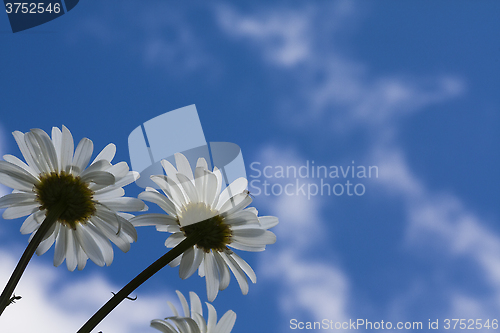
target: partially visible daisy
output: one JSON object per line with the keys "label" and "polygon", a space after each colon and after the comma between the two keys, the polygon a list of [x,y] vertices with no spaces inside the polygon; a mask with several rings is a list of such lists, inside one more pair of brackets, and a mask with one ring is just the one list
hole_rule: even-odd
{"label": "partially visible daisy", "polygon": [[238,178],[221,192],[222,182],[221,172],[215,167],[212,173],[208,169],[206,160],[202,158],[198,160],[194,175],[188,161],[184,155],[177,153],[175,157],[177,169],[169,162],[163,159],[162,164],[167,176],[151,176],[152,180],[162,189],[165,195],[152,188],[148,188],[139,195],[140,199],[158,204],[167,214],[146,214],[135,217],[131,221],[135,226],[156,225],[157,230],[173,233],[164,243],[168,248],[175,247],[188,236],[194,233],[202,234],[203,238],[194,246],[172,261],[170,265],[174,267],[180,264],[179,274],[182,279],[186,279],[198,269],[199,275],[206,278],[208,300],[213,302],[219,290],[224,290],[230,282],[229,269],[233,272],[244,295],[248,293],[247,275],[254,284],[257,278],[251,266],[227,247],[247,251],[263,251],[268,244],[273,244],[277,237],[268,229],[278,224],[278,218],[271,216],[259,217],[256,208],[246,208],[253,200],[246,189],[248,181],[244,178]]}
{"label": "partially visible daisy", "polygon": [[25,134],[16,130],[13,134],[26,163],[11,155],[3,155],[4,161],[0,161],[0,183],[13,188],[13,192],[0,198],[0,208],[7,208],[2,215],[6,219],[13,219],[29,215],[21,226],[21,234],[31,234],[31,240],[50,211],[62,203],[66,208],[44,237],[36,252],[39,256],[44,253],[55,243],[54,265],[58,266],[66,259],[67,268],[72,272],[77,266],[80,271],[85,267],[88,257],[99,266],[110,265],[113,259],[113,249],[109,241],[117,245],[122,251],[127,252],[130,248],[130,243],[137,240],[137,234],[133,225],[128,221],[133,215],[120,211],[140,211],[146,209],[144,204],[140,199],[123,197],[125,192],[122,187],[131,183],[139,177],[138,172],[130,171],[126,161],[111,165],[116,149],[114,144],[107,145],[87,168],[93,151],[93,142],[85,137],[81,140],[75,150],[73,138],[69,130],[64,125],[61,130],[55,126],[52,130],[52,138],[41,129],[33,129]]}
{"label": "partially visible daisy", "polygon": [[[168,317],[163,320],[159,319],[155,319],[151,321],[151,326],[159,330],[164,333],[230,333],[235,323],[236,315],[232,310],[227,311],[217,324],[217,314],[215,309],[211,304],[206,303],[208,310],[208,324],[203,317],[203,311],[201,302],[197,294],[193,292],[189,292],[191,305],[190,309],[186,299],[180,291],[176,291],[183,308],[184,316],[180,316],[174,305],[171,302],[167,302],[174,314],[174,316]],[[168,321],[169,320],[175,324],[175,326]]]}

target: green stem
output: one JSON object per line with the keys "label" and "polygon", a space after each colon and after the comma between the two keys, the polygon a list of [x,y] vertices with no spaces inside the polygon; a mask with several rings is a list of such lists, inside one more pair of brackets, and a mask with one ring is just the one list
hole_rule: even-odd
{"label": "green stem", "polygon": [[138,275],[126,285],[93,315],[80,329],[77,333],[89,333],[120,303],[137,288],[170,262],[200,241],[203,236],[197,233],[193,233],[172,249],[157,260]]}
{"label": "green stem", "polygon": [[66,209],[66,205],[58,205],[49,211],[45,219],[29,243],[16,267],[13,272],[9,280],[0,297],[0,315],[1,315],[10,302],[11,295],[13,294],[14,290],[17,285],[29,262],[44,237],[51,227]]}

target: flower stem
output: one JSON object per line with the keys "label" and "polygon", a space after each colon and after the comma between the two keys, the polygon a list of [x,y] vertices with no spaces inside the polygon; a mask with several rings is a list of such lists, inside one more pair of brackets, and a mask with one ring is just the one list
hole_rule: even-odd
{"label": "flower stem", "polygon": [[66,209],[66,205],[56,205],[48,212],[45,219],[29,243],[16,267],[13,272],[9,280],[0,297],[0,315],[1,315],[10,302],[10,298],[13,292],[33,255],[46,234],[52,226]]}
{"label": "flower stem", "polygon": [[117,306],[131,293],[142,284],[177,257],[196,244],[202,237],[202,235],[198,233],[193,233],[176,246],[161,257],[139,274],[126,285],[105,304],[83,325],[77,333],[89,333]]}

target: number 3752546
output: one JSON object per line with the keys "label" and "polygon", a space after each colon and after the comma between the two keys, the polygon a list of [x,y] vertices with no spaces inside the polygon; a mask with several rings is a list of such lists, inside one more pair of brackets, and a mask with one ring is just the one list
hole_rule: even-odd
{"label": "number 3752546", "polygon": [[60,13],[61,9],[60,3],[53,3],[55,4],[49,3],[48,4],[42,3],[6,3],[6,10],[7,14],[15,13],[16,14],[20,13],[25,14],[32,14],[53,13]]}

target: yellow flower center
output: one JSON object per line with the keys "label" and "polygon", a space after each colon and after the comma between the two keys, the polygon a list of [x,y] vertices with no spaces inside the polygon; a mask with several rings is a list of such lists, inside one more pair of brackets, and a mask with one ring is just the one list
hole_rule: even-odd
{"label": "yellow flower center", "polygon": [[208,254],[210,250],[221,251],[226,250],[226,245],[231,243],[231,238],[232,234],[230,226],[224,222],[224,218],[216,214],[217,212],[211,209],[203,203],[189,203],[187,206],[183,207],[181,214],[179,215],[178,222],[181,227],[180,228],[186,237],[194,233],[198,233],[204,236],[202,238],[196,245]]}
{"label": "yellow flower center", "polygon": [[53,172],[49,174],[44,174],[40,176],[40,182],[35,186],[34,190],[37,196],[37,201],[41,204],[40,209],[48,212],[57,205],[62,204],[66,207],[59,219],[57,220],[69,228],[76,229],[77,223],[84,223],[96,212],[95,203],[93,200],[93,191],[89,189],[88,184],[81,181],[80,177],[76,177],[63,171],[60,174]]}

